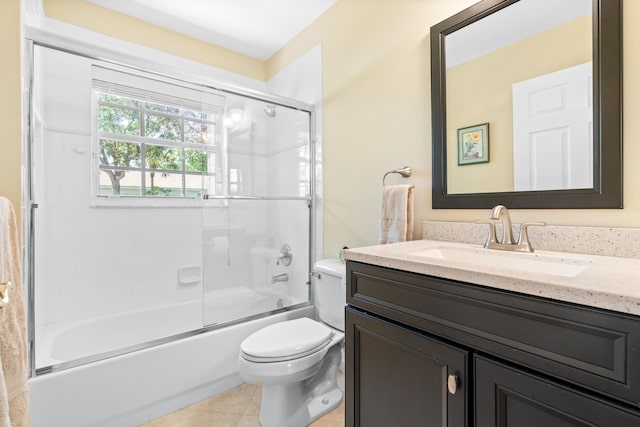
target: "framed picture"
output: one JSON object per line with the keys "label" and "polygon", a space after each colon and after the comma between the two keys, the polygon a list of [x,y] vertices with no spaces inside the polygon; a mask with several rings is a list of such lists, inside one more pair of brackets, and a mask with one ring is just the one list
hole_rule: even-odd
{"label": "framed picture", "polygon": [[489,123],[486,123],[458,129],[458,165],[464,165],[489,162]]}

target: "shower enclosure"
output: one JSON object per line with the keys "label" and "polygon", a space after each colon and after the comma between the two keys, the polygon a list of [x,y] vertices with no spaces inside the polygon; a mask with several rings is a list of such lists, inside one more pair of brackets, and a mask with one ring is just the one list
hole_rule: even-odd
{"label": "shower enclosure", "polygon": [[315,161],[313,138],[313,108],[304,103],[254,92],[195,84],[37,45],[33,46],[31,137],[28,153],[30,220],[28,270],[33,374],[38,376],[156,346],[270,315],[310,306],[309,275],[313,252]]}

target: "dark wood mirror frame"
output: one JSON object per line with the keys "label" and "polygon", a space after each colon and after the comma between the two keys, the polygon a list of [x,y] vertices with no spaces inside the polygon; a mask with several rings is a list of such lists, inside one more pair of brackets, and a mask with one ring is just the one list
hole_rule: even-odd
{"label": "dark wood mirror frame", "polygon": [[510,208],[539,209],[622,208],[622,27],[622,0],[593,0],[593,89],[594,119],[593,124],[594,140],[594,189],[453,194],[447,194],[446,127],[445,36],[465,26],[520,0],[484,0],[431,27],[431,66],[433,182],[432,205],[433,209],[485,209],[502,203]]}

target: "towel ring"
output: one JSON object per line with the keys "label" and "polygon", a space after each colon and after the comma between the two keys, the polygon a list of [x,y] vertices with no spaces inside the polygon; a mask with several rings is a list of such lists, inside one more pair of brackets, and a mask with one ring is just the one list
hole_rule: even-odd
{"label": "towel ring", "polygon": [[399,174],[405,178],[406,178],[410,177],[412,173],[412,169],[408,166],[398,169],[389,171],[384,174],[382,182],[383,186],[386,186],[385,182],[386,176],[390,174],[395,173]]}

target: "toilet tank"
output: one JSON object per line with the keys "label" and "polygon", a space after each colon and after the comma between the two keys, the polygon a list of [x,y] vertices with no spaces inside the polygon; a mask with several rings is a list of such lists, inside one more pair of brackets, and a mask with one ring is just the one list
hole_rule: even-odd
{"label": "toilet tank", "polygon": [[319,319],[330,326],[341,331],[345,331],[345,317],[344,310],[346,303],[346,288],[345,275],[346,265],[338,259],[324,259],[316,262],[314,266],[314,272],[318,273],[319,277],[315,275],[315,300],[318,312]]}

